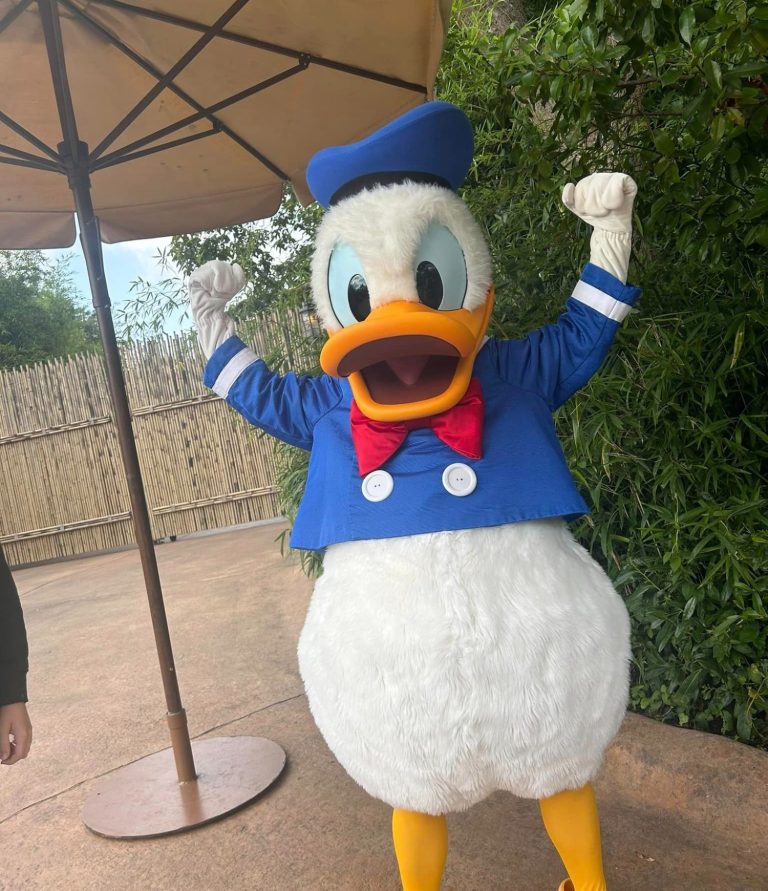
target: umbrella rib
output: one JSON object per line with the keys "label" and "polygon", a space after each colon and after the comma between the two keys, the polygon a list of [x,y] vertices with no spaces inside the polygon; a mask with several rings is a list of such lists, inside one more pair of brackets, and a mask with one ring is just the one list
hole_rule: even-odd
{"label": "umbrella rib", "polygon": [[186,136],[181,138],[127,154],[117,153],[105,156],[95,162],[91,168],[93,172],[123,163],[129,162],[149,155],[198,140],[220,132],[219,128],[213,127],[208,130]]}
{"label": "umbrella rib", "polygon": [[[425,86],[348,64],[327,59],[224,29],[217,36],[230,41],[236,42],[277,54],[298,58],[306,57],[310,63],[379,82],[426,95],[427,91]],[[92,5],[109,7],[196,31],[206,31],[208,26],[198,22],[160,11],[135,6],[120,0],[93,0]]]}
{"label": "umbrella rib", "polygon": [[28,168],[57,173],[61,173],[64,171],[53,165],[49,165],[37,162],[29,161],[17,158],[5,157],[0,156],[0,164],[3,164]]}
{"label": "umbrella rib", "polygon": [[0,153],[24,160],[36,166],[40,169],[45,169],[64,173],[64,166],[33,154],[12,147],[4,144],[0,144]]}
{"label": "umbrella rib", "polygon": [[18,5],[12,8],[0,22],[0,34],[27,8],[31,4],[32,0],[21,0]]}
{"label": "umbrella rib", "polygon": [[17,122],[1,111],[0,112],[0,123],[4,123],[8,128],[12,130],[24,139],[24,140],[37,148],[56,162],[60,162],[60,157],[58,153],[29,131]]}
{"label": "umbrella rib", "polygon": [[[192,124],[227,107],[237,103],[282,81],[306,69],[307,65],[301,62],[299,64],[257,84],[252,86],[176,122],[158,130],[99,159],[96,163],[94,169],[98,169],[116,163],[128,155],[135,158],[134,152],[139,149]],[[220,128],[215,128],[215,132],[220,132]]]}
{"label": "umbrella rib", "polygon": [[[204,107],[175,83],[170,83],[168,89],[197,111],[202,113],[211,124],[219,127],[222,133],[226,135],[280,179],[285,181],[289,179],[288,175],[267,158],[253,146],[229,127],[213,115],[208,113]],[[119,50],[154,78],[158,79],[162,78],[162,73],[138,54],[120,41],[98,22],[93,19],[76,6],[69,0],[60,0],[61,4],[76,16],[87,22],[90,26]]]}
{"label": "umbrella rib", "polygon": [[68,164],[74,164],[80,161],[83,153],[83,148],[79,140],[73,103],[67,75],[59,16],[55,0],[38,0],[38,5],[52,80],[62,131],[62,142],[59,146],[59,153],[68,158]]}
{"label": "umbrella rib", "polygon": [[251,0],[236,0],[233,4],[219,17],[213,25],[206,29],[202,36],[160,79],[147,93],[96,147],[91,154],[91,160],[98,158],[131,124],[175,78],[178,74],[182,72],[223,29],[226,23],[236,16]]}

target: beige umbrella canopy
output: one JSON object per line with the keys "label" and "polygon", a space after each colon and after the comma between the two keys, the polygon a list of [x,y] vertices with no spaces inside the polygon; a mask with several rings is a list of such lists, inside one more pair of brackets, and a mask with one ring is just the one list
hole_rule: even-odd
{"label": "beige umbrella canopy", "polygon": [[357,140],[431,95],[450,11],[450,0],[119,0],[0,0],[0,249],[65,247],[74,243],[76,212],[103,347],[165,692],[172,748],[115,772],[89,796],[84,817],[88,826],[100,834],[129,837],[163,834],[207,822],[251,800],[272,783],[286,762],[278,745],[258,738],[207,740],[191,745],[180,695],[103,268],[101,243],[185,233],[267,217],[278,209],[284,183],[290,182],[302,200],[310,200],[303,171],[319,148]]}
{"label": "beige umbrella canopy", "polygon": [[[401,112],[421,102],[435,80],[450,0],[241,0],[232,4],[208,0],[119,2],[115,0],[61,0],[55,3],[79,139],[87,145],[94,207],[101,224],[102,241],[110,242],[195,231],[269,216],[278,208],[283,181],[290,181],[303,201],[309,199],[303,174],[308,160],[318,148],[360,138]],[[66,179],[52,172],[61,167],[61,126],[49,64],[41,7],[29,0],[0,0],[0,157],[20,163],[0,170],[0,245],[16,248],[68,246],[74,242],[73,203]]]}

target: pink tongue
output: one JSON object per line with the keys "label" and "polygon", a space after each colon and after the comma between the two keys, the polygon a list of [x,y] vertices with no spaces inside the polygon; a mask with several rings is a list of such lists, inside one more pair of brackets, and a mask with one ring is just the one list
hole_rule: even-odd
{"label": "pink tongue", "polygon": [[386,359],[387,364],[400,381],[404,386],[412,386],[417,382],[429,358],[428,356],[407,356],[403,357]]}

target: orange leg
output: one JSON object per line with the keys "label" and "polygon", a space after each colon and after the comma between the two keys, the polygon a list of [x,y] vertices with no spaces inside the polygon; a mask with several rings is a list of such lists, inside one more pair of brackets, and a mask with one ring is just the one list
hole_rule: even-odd
{"label": "orange leg", "polygon": [[439,891],[448,849],[448,837],[445,816],[434,816],[401,810],[394,810],[392,824],[394,845],[399,868],[403,891]]}
{"label": "orange leg", "polygon": [[599,820],[592,785],[587,785],[580,789],[564,791],[540,802],[542,817],[548,833],[563,862],[569,877],[561,886],[560,891],[607,891],[602,862]]}

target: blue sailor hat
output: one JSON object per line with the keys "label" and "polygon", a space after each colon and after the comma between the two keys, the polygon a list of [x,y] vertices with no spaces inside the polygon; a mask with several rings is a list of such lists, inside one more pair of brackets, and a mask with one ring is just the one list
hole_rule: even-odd
{"label": "blue sailor hat", "polygon": [[473,153],[473,135],[470,122],[459,108],[447,102],[432,101],[412,109],[357,143],[326,148],[316,153],[310,161],[306,173],[307,183],[316,200],[326,208],[366,188],[408,181],[437,184],[455,191],[462,183],[471,164]]}

